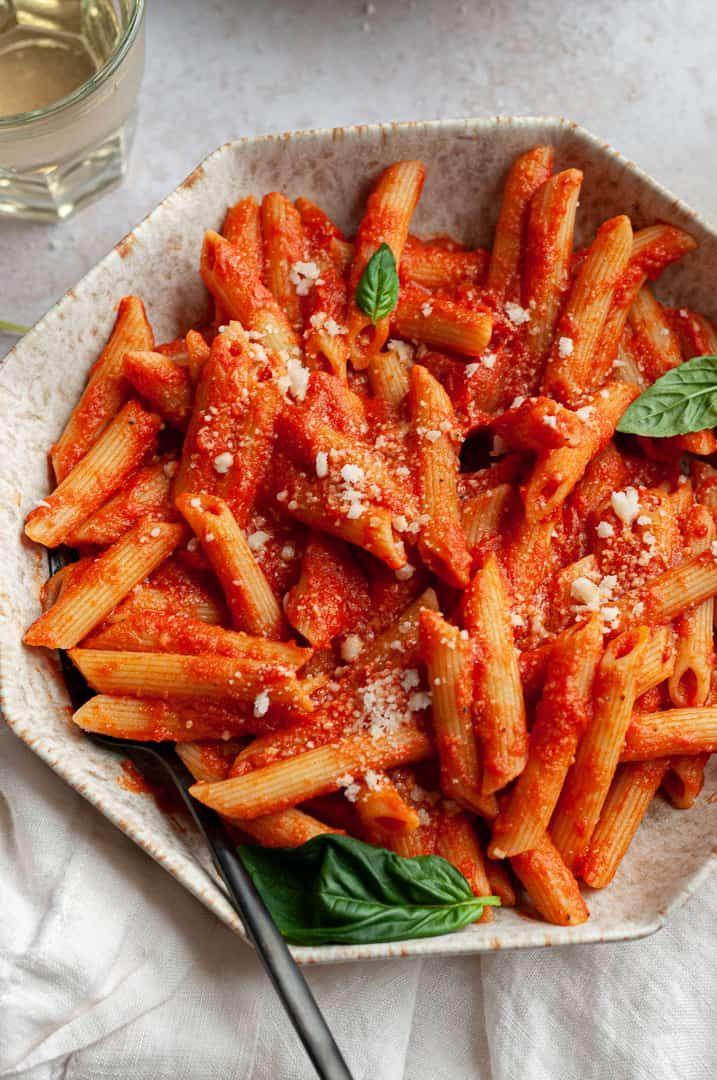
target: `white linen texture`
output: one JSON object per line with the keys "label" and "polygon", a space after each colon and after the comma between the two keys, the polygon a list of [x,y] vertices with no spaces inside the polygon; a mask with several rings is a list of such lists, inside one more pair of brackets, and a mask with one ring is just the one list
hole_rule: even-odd
{"label": "white linen texture", "polygon": [[[0,1077],[46,1080],[312,1080],[313,1071],[254,954],[180,886],[57,777],[3,726],[0,738]],[[466,958],[382,961],[311,969],[309,980],[357,1080],[677,1080],[702,1080],[717,1075],[717,1043],[714,1020],[717,1009],[717,874],[657,936],[629,943],[527,951]]]}

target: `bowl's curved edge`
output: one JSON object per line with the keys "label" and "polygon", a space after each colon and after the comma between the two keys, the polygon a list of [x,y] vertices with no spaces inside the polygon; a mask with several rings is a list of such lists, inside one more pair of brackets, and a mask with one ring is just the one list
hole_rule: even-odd
{"label": "bowl's curved edge", "polygon": [[[470,134],[503,125],[529,128],[537,125],[564,134],[571,134],[614,160],[658,193],[706,233],[714,237],[714,232],[698,213],[612,147],[580,125],[560,117],[525,116],[401,122],[364,125],[241,138],[225,144],[211,153],[65,294],[6,355],[0,375],[0,386],[11,376],[18,347],[27,347],[57,319],[78,291],[89,286],[102,273],[130,255],[136,239],[166,207],[180,204],[185,193],[206,182],[213,162],[237,146],[290,139],[313,141],[359,137],[412,128]],[[10,729],[50,767],[191,892],[235,932],[247,939],[240,922],[217,880],[193,859],[158,849],[148,830],[124,817],[65,760],[59,760],[50,744],[32,735],[23,717],[24,708],[11,677],[12,656],[19,643],[7,637],[8,623],[0,611],[0,702]],[[583,927],[563,928],[534,924],[514,944],[504,945],[497,938],[468,929],[450,939],[438,938],[392,945],[300,947],[292,950],[300,964],[335,963],[360,959],[380,959],[388,956],[457,955],[499,949],[616,941],[646,936],[658,930],[689,898],[714,869],[717,861],[713,854],[685,881],[682,889],[655,919],[621,924],[612,931],[591,932],[589,923]]]}

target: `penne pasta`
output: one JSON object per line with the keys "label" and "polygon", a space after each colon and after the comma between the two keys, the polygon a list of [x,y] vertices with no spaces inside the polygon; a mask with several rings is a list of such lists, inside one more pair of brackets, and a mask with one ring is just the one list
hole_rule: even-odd
{"label": "penne pasta", "polygon": [[393,406],[399,406],[408,394],[410,383],[410,365],[402,356],[398,348],[392,348],[389,340],[388,347],[385,351],[373,353],[370,358],[368,368],[368,376],[371,389],[374,395],[383,399]]}
{"label": "penne pasta", "polygon": [[[283,311],[288,321],[295,330],[302,328],[302,316],[300,296],[307,289],[312,279],[299,271],[310,266],[307,260],[307,245],[300,216],[297,210],[285,196],[276,191],[265,195],[261,205],[261,224],[266,284]],[[318,275],[311,271],[315,279]]]}
{"label": "penne pasta", "polygon": [[[341,833],[342,831],[326,825],[302,810],[292,808],[276,814],[271,814],[248,821],[237,819],[229,821],[264,847],[298,847],[317,836],[329,833]],[[225,779],[229,763],[225,755],[215,749],[216,744],[189,743],[178,744],[177,753],[197,781],[216,781]],[[226,743],[219,746],[227,747]]]}
{"label": "penne pasta", "polygon": [[83,639],[82,646],[86,648],[144,652],[167,652],[194,655],[206,654],[248,658],[300,668],[311,658],[314,651],[291,642],[275,641],[210,624],[183,611],[139,610],[120,620],[107,624]]}
{"label": "penne pasta", "polygon": [[415,808],[406,801],[386,773],[370,770],[367,775],[356,780],[353,786],[357,789],[352,794],[352,800],[362,828],[370,842],[381,844],[388,838],[403,836],[418,828],[421,821]]}
{"label": "penne pasta", "polygon": [[471,647],[467,638],[462,638],[458,628],[448,623],[439,613],[424,609],[421,613],[420,631],[421,651],[426,668],[432,703],[433,723],[441,770],[441,784],[444,794],[458,803],[484,816],[494,816],[497,811],[489,791],[485,791],[482,782],[479,753],[471,719],[472,679]]}
{"label": "penne pasta", "polygon": [[[490,896],[491,890],[484,858],[475,829],[468,814],[461,810],[450,801],[444,801],[439,819],[436,845],[437,853],[458,869],[469,883],[475,896]],[[493,913],[488,906],[477,922],[484,923],[493,921]]]}
{"label": "penne pasta", "polygon": [[135,296],[127,296],[120,301],[114,326],[107,344],[91,370],[87,385],[60,438],[51,451],[51,459],[56,479],[59,484],[78,463],[106,426],[119,411],[125,399],[123,357],[127,350],[152,350],[154,339],[142,301]]}
{"label": "penne pasta", "polygon": [[65,540],[70,546],[87,545],[107,545],[113,543],[138,522],[152,519],[165,520],[172,516],[172,508],[169,497],[171,475],[176,469],[176,462],[170,460],[150,465],[140,469],[129,477],[118,491],[93,514],[78,525]]}
{"label": "penne pasta", "polygon": [[120,738],[142,741],[171,741],[181,743],[202,739],[221,739],[262,730],[263,725],[252,717],[251,712],[245,713],[208,702],[196,704],[159,701],[111,695],[96,694],[73,714],[73,722],[84,730]]}
{"label": "penne pasta", "polygon": [[349,270],[354,253],[354,247],[324,211],[309,199],[301,197],[294,202],[299,213],[310,245],[313,251],[321,251],[330,259],[337,273],[343,275]]}
{"label": "penne pasta", "polygon": [[552,342],[562,303],[569,287],[575,218],[583,175],[578,169],[568,169],[552,177],[536,190],[530,202],[525,235],[525,253],[522,274],[522,300],[524,308],[531,312],[527,345],[534,362],[533,389],[537,388]]}
{"label": "penne pasta", "polygon": [[401,262],[401,280],[430,289],[451,290],[464,283],[480,286],[486,280],[489,257],[487,252],[481,249],[471,250],[453,250],[437,244],[422,240],[415,236],[409,235],[404,246]]}
{"label": "penne pasta", "polygon": [[519,276],[525,226],[532,197],[550,177],[554,155],[551,146],[538,146],[519,157],[513,165],[507,178],[489,264],[487,285],[498,301],[519,294]]}
{"label": "penne pasta", "polygon": [[556,511],[565,501],[583,475],[590,461],[609,441],[623,413],[637,394],[637,388],[628,383],[612,382],[595,394],[591,395],[587,402],[579,411],[585,418],[582,438],[576,447],[567,446],[547,451],[539,456],[523,495],[527,521],[540,520]]}
{"label": "penne pasta", "polygon": [[452,586],[463,587],[467,584],[470,568],[470,556],[461,524],[456,482],[458,459],[454,438],[455,418],[449,398],[441,386],[425,368],[415,365],[411,372],[409,403],[417,456],[420,511],[424,521],[419,536],[419,549],[425,563]]}
{"label": "penne pasta", "polygon": [[138,583],[144,579],[179,545],[185,534],[182,525],[149,521],[136,526],[105,551],[94,559],[81,574],[64,588],[56,603],[34,622],[24,637],[25,644],[67,649],[73,647],[107,616],[112,610]]}
{"label": "penne pasta", "polygon": [[277,662],[220,656],[197,656],[162,653],[126,652],[76,648],[70,650],[70,657],[92,687],[100,693],[164,699],[179,698],[187,700],[205,699],[209,701],[251,703],[261,719],[271,705],[293,707],[303,712],[310,712],[313,707],[308,688],[296,677],[295,670]]}
{"label": "penne pasta", "polygon": [[597,673],[594,694],[594,714],[585,734],[580,742],[574,763],[567,777],[550,826],[550,835],[565,864],[570,868],[574,867],[588,847],[612,781],[629,724],[636,695],[637,677],[648,636],[648,629],[642,627],[635,631],[629,631],[609,644],[601,660]]}
{"label": "penne pasta", "polygon": [[252,196],[246,196],[228,209],[221,229],[223,237],[238,249],[248,274],[257,279],[262,278],[263,270],[262,246],[263,244],[260,209],[256,199]]}
{"label": "penne pasta", "polygon": [[[714,598],[710,596],[680,616],[675,625],[676,633],[676,653],[674,669],[669,678],[668,689],[672,703],[678,707],[692,707],[705,704],[710,693],[712,673],[714,662],[713,637]],[[694,555],[710,550],[716,534],[712,512],[703,506],[695,506],[689,514],[685,527],[687,553]]]}
{"label": "penne pasta", "polygon": [[401,290],[397,306],[393,314],[391,324],[392,330],[402,338],[412,339],[438,349],[447,349],[469,357],[482,354],[490,342],[494,322],[489,311],[462,304],[442,294],[433,294],[417,286],[406,285]]}
{"label": "penne pasta", "polygon": [[595,615],[582,626],[573,630],[553,647],[548,675],[530,734],[526,764],[493,826],[489,854],[495,858],[502,858],[533,849],[540,841],[550,821],[569,769],[573,762],[580,739],[589,722],[593,679],[602,649],[602,630],[599,617]]}
{"label": "penne pasta", "polygon": [[688,809],[693,806],[704,785],[706,765],[710,757],[709,752],[688,757],[677,757],[670,760],[668,770],[663,779],[663,788],[673,806],[682,809]]}
{"label": "penne pasta", "polygon": [[463,500],[460,505],[461,522],[469,551],[474,555],[480,545],[492,543],[500,537],[503,521],[514,507],[514,490],[511,484],[501,484],[494,488]]}
{"label": "penne pasta", "polygon": [[621,280],[615,292],[613,305],[606,319],[602,334],[598,356],[598,368],[595,373],[595,384],[609,373],[623,336],[629,313],[634,301],[648,277],[655,279],[664,268],[696,247],[694,239],[684,230],[665,224],[658,224],[643,229],[634,234],[630,258]]}
{"label": "penne pasta", "polygon": [[276,598],[243,533],[226,503],[216,496],[187,494],[177,497],[177,506],[198,538],[221,584],[235,626],[254,634],[269,637],[279,637],[282,629],[282,613]]}
{"label": "penne pasta", "polygon": [[464,619],[474,652],[472,715],[481,746],[483,768],[482,791],[486,795],[501,789],[523,771],[527,758],[526,714],[517,656],[509,612],[509,602],[501,571],[495,555],[490,554],[472,579],[464,597]]}
{"label": "penne pasta", "polygon": [[138,403],[132,401],[125,405],[96,442],[72,470],[68,472],[53,493],[29,514],[26,521],[25,532],[29,538],[48,547],[57,547],[108,498],[118,490],[153,446],[161,423],[159,417],[142,409]]}
{"label": "penne pasta", "polygon": [[[402,570],[408,562],[404,546],[394,528],[394,515],[390,509],[372,502],[354,480],[349,480],[347,486],[328,484],[322,479],[308,476],[286,459],[281,469],[281,490],[276,493],[276,500],[292,517],[317,530],[339,538],[366,550],[394,570]],[[349,475],[361,479],[353,470]]]}
{"label": "penne pasta", "polygon": [[592,836],[590,847],[580,863],[581,876],[591,888],[605,888],[613,878],[668,768],[668,760],[656,760],[647,762],[638,762],[619,766]]}
{"label": "penne pasta", "polygon": [[383,769],[406,763],[420,761],[430,756],[433,750],[429,737],[416,729],[405,727],[382,739],[374,739],[368,734],[351,735],[335,743],[320,747],[254,770],[246,774],[213,784],[197,784],[189,790],[196,798],[224,815],[249,819],[282,810],[353,783],[353,773],[364,775],[367,769]]}
{"label": "penne pasta", "polygon": [[589,914],[574,876],[562,859],[559,852],[548,836],[544,834],[539,845],[534,848],[513,857],[510,861],[513,870],[526,889],[537,910],[547,922],[566,926],[577,925],[587,921]]}
{"label": "penne pasta", "polygon": [[150,407],[172,426],[185,431],[192,410],[193,390],[191,379],[187,368],[158,352],[148,351],[130,351],[124,354],[123,371],[125,378]]}
{"label": "penne pasta", "polygon": [[[369,612],[370,600],[366,578],[354,560],[349,547],[340,540],[319,536],[310,540],[303,557],[300,578],[285,596],[284,610],[291,626],[315,648],[327,648],[335,637],[350,630],[363,613]],[[348,650],[362,647],[361,639],[353,635]]]}
{"label": "penne pasta", "polygon": [[631,254],[633,235],[629,219],[624,216],[618,216],[601,226],[572,287],[558,325],[543,381],[543,391],[571,406],[595,386],[595,364],[602,334],[614,295]]}
{"label": "penne pasta", "polygon": [[[672,327],[663,308],[648,286],[644,285],[636,295],[629,310],[629,320],[633,337],[632,347],[637,355],[639,366],[650,383],[671,369],[681,364],[683,359],[679,340]],[[678,444],[686,450],[699,454],[712,454],[717,448],[717,441],[712,430],[681,436]]]}
{"label": "penne pasta", "polygon": [[682,755],[692,756],[715,752],[717,748],[717,707],[704,706],[698,708],[674,709],[661,712],[638,714],[633,716],[626,733],[624,746],[620,755],[620,761],[637,761]]}
{"label": "penne pasta", "polygon": [[251,261],[245,262],[240,251],[225,239],[210,230],[205,237],[200,266],[202,277],[209,291],[231,318],[239,321],[245,329],[257,336],[263,347],[282,373],[289,358],[302,356],[299,339],[279,303],[255,274]]}

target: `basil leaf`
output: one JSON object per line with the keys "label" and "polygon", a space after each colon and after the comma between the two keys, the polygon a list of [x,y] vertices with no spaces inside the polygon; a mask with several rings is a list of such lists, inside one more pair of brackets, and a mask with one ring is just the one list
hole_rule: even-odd
{"label": "basil leaf", "polygon": [[462,873],[439,856],[403,857],[348,836],[323,833],[297,848],[266,849],[244,844],[237,851],[283,935],[294,944],[309,945],[332,943],[366,944],[426,937],[454,932],[479,918],[485,906],[499,906],[499,897],[475,897]]}
{"label": "basil leaf", "polygon": [[30,328],[24,325],[0,320],[0,332],[18,335],[18,336],[23,335],[28,332]]}
{"label": "basil leaf", "polygon": [[381,319],[388,315],[396,306],[399,292],[399,279],[395,260],[392,250],[386,243],[382,243],[368,262],[360,280],[355,295],[358,306],[370,318],[374,325]]}
{"label": "basil leaf", "polygon": [[709,355],[693,358],[670,370],[660,377],[629,406],[617,426],[619,432],[656,437],[663,437],[686,434],[714,427],[717,423],[717,356]]}

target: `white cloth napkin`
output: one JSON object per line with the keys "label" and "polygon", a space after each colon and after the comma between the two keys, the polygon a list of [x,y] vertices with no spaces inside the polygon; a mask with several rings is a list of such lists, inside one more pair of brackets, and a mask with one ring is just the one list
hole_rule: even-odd
{"label": "white cloth napkin", "polygon": [[[0,1077],[50,1080],[311,1080],[313,1072],[253,952],[71,790],[5,728],[0,728]],[[717,1075],[717,933],[717,874],[663,931],[649,939],[621,944],[518,952],[470,958],[390,961],[312,969],[308,978],[357,1080],[647,1080],[706,1080]]]}

